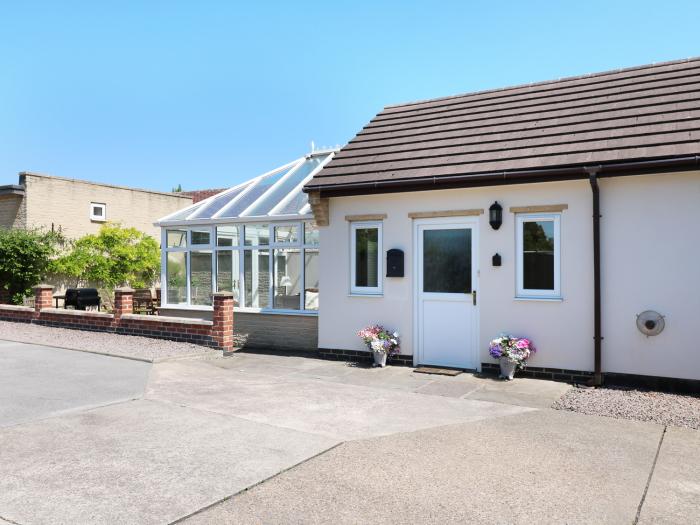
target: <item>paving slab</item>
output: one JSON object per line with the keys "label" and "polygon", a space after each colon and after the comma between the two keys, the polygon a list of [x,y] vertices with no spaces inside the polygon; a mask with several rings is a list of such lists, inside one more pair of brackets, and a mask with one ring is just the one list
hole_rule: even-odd
{"label": "paving slab", "polygon": [[228,414],[254,421],[343,440],[390,434],[449,424],[517,414],[530,409],[501,404],[478,401],[442,398],[407,392],[302,378],[272,378],[259,375],[233,374],[200,361],[164,363],[154,366],[146,397],[223,414]]}
{"label": "paving slab", "polygon": [[4,341],[0,341],[0,427],[11,425],[64,413],[137,398],[143,395],[152,364],[37,345]]}
{"label": "paving slab", "polygon": [[639,523],[646,524],[700,523],[700,431],[696,430],[669,426],[663,439],[656,466],[653,473],[646,498],[641,510]]}
{"label": "paving slab", "polygon": [[151,401],[134,401],[79,413],[6,428],[0,430],[0,517],[19,523],[85,524],[118,523],[160,524],[172,522],[294,465],[334,445],[335,440],[248,421],[239,418]]}
{"label": "paving slab", "polygon": [[187,524],[236,523],[319,523],[338,524],[373,523],[377,524],[454,523],[549,523],[616,524],[633,522],[655,455],[662,428],[656,425],[546,410],[538,410],[517,415],[345,443],[334,449],[249,490],[186,520]]}
{"label": "paving slab", "polygon": [[563,395],[573,387],[567,383],[525,378],[517,378],[513,381],[506,381],[493,378],[477,378],[481,387],[467,394],[465,398],[538,408],[548,408]]}

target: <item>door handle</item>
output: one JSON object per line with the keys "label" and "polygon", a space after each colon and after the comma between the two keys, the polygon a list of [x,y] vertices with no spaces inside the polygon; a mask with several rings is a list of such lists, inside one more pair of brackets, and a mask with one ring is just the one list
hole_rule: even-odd
{"label": "door handle", "polygon": [[477,302],[477,294],[476,290],[473,290],[471,294],[472,296],[473,301],[473,305],[476,306]]}

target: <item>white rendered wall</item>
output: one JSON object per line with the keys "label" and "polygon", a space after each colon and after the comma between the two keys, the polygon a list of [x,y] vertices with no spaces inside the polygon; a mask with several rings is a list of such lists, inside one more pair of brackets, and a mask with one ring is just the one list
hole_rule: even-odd
{"label": "white rendered wall", "polygon": [[[488,341],[502,332],[531,338],[539,348],[530,365],[586,371],[593,369],[593,294],[591,192],[588,181],[579,181],[334,198],[330,202],[330,226],[321,229],[322,254],[320,268],[322,304],[319,315],[319,348],[364,350],[355,332],[368,324],[379,323],[402,333],[402,353],[413,354],[413,227],[408,212],[483,208],[486,213],[479,218],[479,351],[482,363],[492,361],[487,352]],[[627,177],[601,180],[602,211],[603,321],[603,371],[700,379],[700,363],[693,338],[700,308],[700,173],[684,174]],[[533,206],[549,204],[568,204],[561,216],[561,286],[563,301],[515,300],[515,244],[514,215],[509,212],[510,206]],[[405,251],[405,278],[383,278],[383,297],[357,297],[349,295],[349,225],[345,215],[385,213],[382,254],[394,247]],[[650,307],[668,315],[668,328],[660,337],[647,339],[636,331],[635,314]],[[503,225],[497,232],[490,228],[486,212],[495,199],[504,207]],[[502,256],[502,267],[491,267],[491,256],[497,252]]]}

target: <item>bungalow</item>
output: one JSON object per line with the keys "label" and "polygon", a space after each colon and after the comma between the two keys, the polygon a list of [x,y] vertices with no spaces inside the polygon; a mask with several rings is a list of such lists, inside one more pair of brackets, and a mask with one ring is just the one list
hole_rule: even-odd
{"label": "bungalow", "polygon": [[700,380],[697,327],[700,311],[700,61],[698,58],[385,107],[305,186],[319,227],[323,255],[319,265],[322,306],[318,319],[318,345],[321,352],[345,355],[363,350],[355,331],[369,324],[380,323],[402,334],[402,355],[412,363],[482,370],[495,366],[488,353],[489,341],[504,332],[531,338],[539,350],[530,362],[534,376],[562,378],[582,375],[599,384],[604,374]]}

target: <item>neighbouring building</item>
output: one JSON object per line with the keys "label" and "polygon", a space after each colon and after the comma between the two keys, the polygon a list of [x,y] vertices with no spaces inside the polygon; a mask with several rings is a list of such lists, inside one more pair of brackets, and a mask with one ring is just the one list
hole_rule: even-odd
{"label": "neighbouring building", "polygon": [[162,229],[161,315],[212,318],[212,292],[234,292],[235,330],[245,337],[249,346],[302,350],[315,349],[317,345],[319,301],[319,235],[304,186],[330,161],[336,150],[318,150],[245,182],[211,196],[175,213],[163,217],[155,223]]}
{"label": "neighbouring building", "polygon": [[503,332],[533,339],[538,350],[528,368],[533,376],[559,379],[589,377],[596,383],[605,375],[643,376],[653,382],[673,378],[700,381],[700,364],[696,342],[700,295],[700,58],[385,107],[305,187],[320,230],[320,297],[318,345],[322,352],[344,355],[365,350],[355,331],[376,322],[401,333],[403,355],[412,363],[482,370],[498,366],[488,353],[489,341]]}
{"label": "neighbouring building", "polygon": [[11,228],[36,228],[59,229],[69,238],[77,238],[90,233],[97,233],[105,221],[119,222],[127,227],[133,227],[159,239],[161,230],[153,225],[153,220],[192,204],[193,198],[186,194],[153,191],[24,172],[19,174],[19,184],[0,186],[0,227]]}

